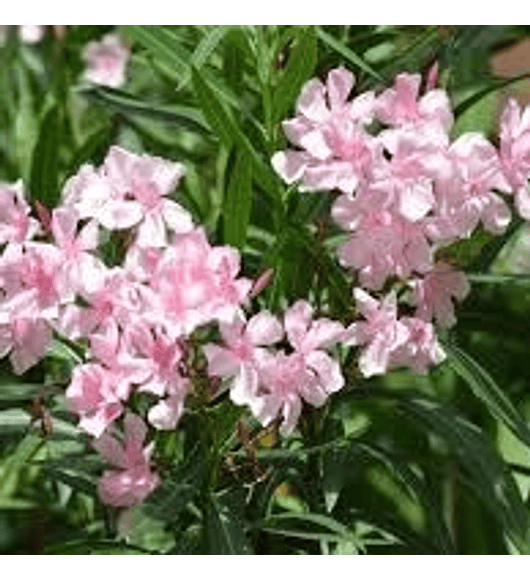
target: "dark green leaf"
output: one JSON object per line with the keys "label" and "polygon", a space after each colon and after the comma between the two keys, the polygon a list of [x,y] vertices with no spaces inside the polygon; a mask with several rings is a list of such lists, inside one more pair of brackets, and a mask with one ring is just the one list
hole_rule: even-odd
{"label": "dark green leaf", "polygon": [[221,140],[229,146],[233,144],[241,149],[241,154],[248,156],[252,162],[254,174],[263,188],[275,198],[278,193],[276,181],[269,167],[265,164],[248,139],[238,126],[231,113],[227,109],[197,70],[193,68],[193,84],[197,98],[206,118]]}
{"label": "dark green leaf", "polygon": [[227,555],[246,555],[254,553],[247,538],[244,527],[243,516],[245,492],[241,489],[227,489],[211,495],[207,513],[207,536],[209,553]]}
{"label": "dark green leaf", "polygon": [[457,457],[464,472],[470,475],[466,483],[472,486],[476,493],[483,498],[487,507],[499,521],[514,540],[519,541],[526,535],[528,523],[528,513],[508,467],[495,452],[481,430],[475,425],[467,421],[450,409],[441,405],[438,401],[416,396],[399,397],[398,407],[429,432],[434,432],[446,442]]}
{"label": "dark green leaf", "polygon": [[470,356],[456,345],[448,341],[443,341],[442,344],[449,358],[449,363],[458,375],[469,385],[475,396],[484,402],[494,417],[502,421],[523,441],[530,446],[530,432],[523,418],[514,407],[509,399],[489,374]]}
{"label": "dark green leaf", "polygon": [[342,43],[319,27],[316,27],[316,31],[318,36],[322,41],[340,54],[351,63],[365,71],[375,79],[381,82],[382,78],[367,62]]}
{"label": "dark green leaf", "polygon": [[168,123],[172,123],[183,128],[205,134],[210,134],[210,129],[203,116],[196,108],[178,105],[157,105],[145,102],[128,93],[106,87],[92,87],[79,89],[81,93],[91,100],[126,116],[140,116],[163,121]]}
{"label": "dark green leaf", "polygon": [[530,73],[525,73],[525,74],[505,80],[497,80],[485,87],[477,91],[469,97],[460,102],[454,109],[454,116],[457,118],[479,101],[491,93],[497,91],[523,79],[529,78]]}
{"label": "dark green leaf", "polygon": [[228,187],[225,193],[223,208],[224,242],[241,249],[245,245],[253,195],[252,186],[252,164],[248,156],[239,154],[234,165]]}
{"label": "dark green leaf", "polygon": [[58,109],[57,106],[53,106],[46,114],[41,122],[39,136],[33,153],[30,182],[30,192],[32,201],[40,201],[46,208],[51,209],[55,207],[60,197],[58,185],[58,157],[60,137],[60,129]]}
{"label": "dark green leaf", "polygon": [[281,120],[288,113],[300,91],[302,86],[312,74],[316,65],[317,53],[317,42],[313,27],[302,31],[298,37],[296,42],[291,50],[287,66],[273,95],[273,102],[272,109],[274,122]]}

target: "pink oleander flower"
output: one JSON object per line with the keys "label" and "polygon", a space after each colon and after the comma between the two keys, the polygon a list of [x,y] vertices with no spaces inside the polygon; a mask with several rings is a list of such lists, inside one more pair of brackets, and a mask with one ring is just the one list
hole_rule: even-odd
{"label": "pink oleander flower", "polygon": [[197,228],[188,233],[175,235],[173,244],[166,249],[152,278],[151,287],[154,299],[151,322],[164,325],[172,338],[189,333],[198,326],[214,321],[231,323],[236,315],[241,312],[241,306],[247,299],[252,282],[245,278],[238,278],[240,267],[240,255],[236,249],[228,246],[211,247],[202,228]]}
{"label": "pink oleander flower", "polygon": [[77,287],[78,293],[86,305],[68,304],[62,312],[59,327],[60,331],[73,340],[90,335],[108,323],[112,322],[122,327],[145,313],[148,302],[153,300],[148,287],[130,279],[125,270],[119,267],[109,269],[99,262],[86,262],[79,275]]}
{"label": "pink oleander flower", "polygon": [[79,365],[73,369],[71,382],[66,391],[66,399],[70,410],[80,416],[79,428],[94,437],[100,437],[106,428],[123,413],[123,406],[116,392],[114,374],[98,364],[89,363]]}
{"label": "pink oleander flower", "polygon": [[104,433],[92,444],[108,463],[118,469],[105,471],[98,483],[98,492],[103,503],[117,507],[130,507],[141,502],[156,489],[160,482],[158,474],[151,469],[151,456],[154,448],[153,444],[143,447],[144,442],[147,432],[147,427],[141,418],[128,412],[124,419],[125,435],[123,443],[109,434]]}
{"label": "pink oleander flower", "polygon": [[22,42],[29,44],[35,44],[41,41],[44,37],[46,30],[46,25],[21,25],[19,28],[19,34]]}
{"label": "pink oleander flower", "polygon": [[389,294],[380,302],[360,288],[354,288],[354,295],[358,308],[365,320],[351,324],[346,330],[344,336],[344,345],[365,346],[359,358],[359,368],[364,377],[368,377],[385,373],[391,365],[393,353],[410,339],[410,330],[402,321],[398,319],[396,294],[393,292]]}
{"label": "pink oleander flower", "polygon": [[384,192],[394,201],[396,211],[410,221],[416,222],[424,218],[436,206],[435,185],[441,180],[450,180],[453,175],[453,166],[448,154],[449,138],[437,125],[428,125],[419,130],[415,127],[396,131],[392,129],[382,132],[379,137],[387,152],[391,154],[391,159],[380,164],[374,172],[373,179],[370,184],[370,189]]}
{"label": "pink oleander flower", "polygon": [[428,374],[430,368],[434,365],[438,364],[444,360],[446,356],[439,344],[436,335],[433,325],[418,318],[410,317],[404,317],[399,320],[406,328],[409,334],[408,339],[402,344],[392,351],[389,363],[389,368],[396,368],[407,367],[412,369],[414,373],[421,374]]}
{"label": "pink oleander flower", "polygon": [[81,55],[87,66],[84,74],[85,78],[97,85],[101,85],[116,88],[122,86],[126,81],[126,69],[128,61],[130,57],[130,50],[126,47],[118,36],[114,34],[108,34],[99,41],[90,41]]}
{"label": "pink oleander flower", "polygon": [[191,231],[193,227],[192,216],[177,203],[167,197],[173,191],[184,172],[184,168],[181,164],[150,155],[136,155],[114,145],[109,151],[102,167],[96,169],[87,164],[65,184],[63,195],[65,205],[74,207],[79,213],[79,218],[93,218],[104,227],[111,230],[127,229],[136,226],[136,244],[141,247],[165,247],[167,243],[167,229],[179,234]]}
{"label": "pink oleander flower", "polygon": [[417,74],[403,73],[396,76],[394,87],[385,90],[382,94],[377,97],[374,108],[377,117],[384,123],[395,126],[418,125],[428,123],[437,123],[448,133],[453,123],[453,116],[449,99],[447,94],[444,90],[438,89],[428,90],[422,97],[418,98],[421,81],[421,75]]}
{"label": "pink oleander flower", "polygon": [[530,190],[528,182],[530,175],[530,107],[526,107],[523,112],[515,99],[509,99],[500,119],[500,157],[504,173],[509,183],[515,192],[515,201],[518,212],[525,219],[530,219]]}
{"label": "pink oleander flower", "polygon": [[375,290],[380,289],[388,276],[398,276],[407,279],[414,271],[423,272],[429,270],[431,263],[431,251],[421,223],[410,221],[399,214],[388,197],[388,192],[373,190],[365,192],[353,199],[346,195],[340,196],[332,206],[332,217],[340,226],[351,233],[350,240],[340,246],[338,252],[340,262],[343,266],[353,268],[359,271],[361,286]]}
{"label": "pink oleander flower", "polygon": [[437,262],[432,270],[421,279],[412,280],[414,292],[414,300],[417,307],[416,316],[428,322],[434,318],[441,328],[449,328],[456,323],[456,319],[452,299],[462,301],[470,291],[470,285],[464,273],[458,271],[448,264],[441,262]]}
{"label": "pink oleander flower", "polygon": [[[136,155],[114,145],[109,151],[104,163],[104,171],[114,190],[120,194],[115,203],[114,215],[118,215],[122,207],[125,214],[129,215],[132,211],[140,216],[136,244],[146,247],[163,247],[167,245],[166,227],[177,233],[185,233],[194,229],[191,215],[178,204],[165,196],[173,191],[184,173],[184,167],[180,164],[158,157],[146,155]],[[120,224],[119,218],[111,229],[117,229]]]}
{"label": "pink oleander flower", "polygon": [[302,399],[314,406],[322,406],[329,395],[341,389],[345,385],[339,364],[324,351],[343,339],[344,328],[340,323],[324,318],[313,320],[313,309],[305,300],[299,300],[286,310],[284,322],[287,337],[294,350],[291,354],[280,353],[272,354],[266,351],[262,351],[258,360],[259,385],[258,394],[249,404],[252,413],[266,426],[280,414],[282,418],[280,429],[281,434],[289,434],[296,427],[302,406]]}
{"label": "pink oleander flower", "polygon": [[52,341],[52,330],[47,321],[43,319],[39,310],[32,299],[26,295],[19,294],[14,299],[0,306],[0,359],[10,353],[10,360],[14,373],[18,375],[22,374],[35,365],[44,357]]}
{"label": "pink oleander flower", "polygon": [[145,376],[140,385],[138,390],[142,392],[149,392],[161,398],[157,405],[151,408],[148,414],[148,420],[156,429],[174,429],[184,410],[184,402],[189,389],[189,380],[181,375],[180,369],[183,353],[177,341],[169,338],[162,329],[153,327],[141,320],[125,328],[124,335],[125,348],[132,358],[145,371]]}
{"label": "pink oleander flower", "polygon": [[481,221],[485,229],[496,235],[503,233],[512,217],[510,211],[504,200],[494,191],[510,192],[511,188],[504,175],[497,150],[481,133],[467,133],[460,136],[449,148],[449,154],[455,166],[455,171],[451,179],[438,185],[438,206],[434,216],[428,219],[426,230],[433,241],[448,242],[457,238],[468,237]]}
{"label": "pink oleander flower", "polygon": [[0,259],[0,287],[3,291],[6,302],[12,299],[19,299],[32,302],[42,318],[49,320],[56,319],[59,314],[59,306],[73,301],[74,295],[73,290],[63,278],[60,271],[61,261],[60,253],[56,247],[50,244],[35,242],[28,242],[23,245],[13,244],[8,244]]}
{"label": "pink oleander flower", "polygon": [[237,319],[233,324],[220,324],[220,332],[225,346],[219,346],[215,344],[207,344],[202,348],[208,360],[208,371],[210,375],[222,377],[235,377],[230,392],[230,397],[235,404],[242,405],[249,404],[256,395],[258,388],[258,371],[259,361],[263,354],[265,346],[271,346],[281,340],[284,334],[282,326],[278,320],[267,311],[262,311],[251,318],[245,323],[244,319]]}
{"label": "pink oleander flower", "polygon": [[283,417],[280,427],[280,434],[286,435],[292,432],[296,426],[302,409],[301,393],[311,393],[315,380],[315,374],[305,365],[302,354],[296,353],[288,355],[283,352],[274,354],[270,353],[261,362],[259,370],[260,389],[261,393],[249,405],[254,416],[265,426],[269,424],[279,416]]}
{"label": "pink oleander flower", "polygon": [[301,189],[310,190],[331,190],[336,188],[346,193],[350,194],[371,175],[372,167],[382,159],[382,148],[378,141],[364,130],[364,125],[369,123],[373,117],[374,94],[370,92],[362,94],[351,101],[347,101],[354,82],[353,73],[343,68],[338,68],[329,72],[325,86],[319,79],[311,79],[303,88],[297,103],[296,110],[297,116],[283,123],[284,131],[291,143],[301,149],[277,152],[272,159],[272,165],[283,180],[289,183],[300,182]]}
{"label": "pink oleander flower", "polygon": [[316,381],[312,387],[312,391],[303,393],[304,398],[309,402],[317,406],[323,404],[328,395],[341,389],[345,383],[338,362],[333,359],[324,351],[342,340],[344,333],[344,326],[338,322],[325,318],[313,319],[313,309],[307,301],[299,300],[286,310],[284,320],[285,330],[289,341],[295,352],[301,354],[306,365],[315,373]]}
{"label": "pink oleander flower", "polygon": [[119,398],[124,401],[128,399],[133,387],[143,384],[150,376],[150,370],[143,360],[137,358],[129,351],[125,333],[120,333],[117,322],[111,318],[101,324],[96,332],[91,333],[88,338],[89,342],[91,359],[100,363],[112,374],[114,383],[114,390]]}
{"label": "pink oleander flower", "polygon": [[69,207],[53,209],[50,226],[56,246],[61,254],[61,270],[67,285],[77,291],[80,287],[80,281],[86,268],[96,269],[98,260],[91,252],[97,248],[98,240],[98,226],[96,221],[90,220],[78,230],[79,214],[74,208]]}
{"label": "pink oleander flower", "polygon": [[30,207],[25,199],[23,185],[21,179],[13,184],[0,183],[0,245],[7,242],[14,243],[21,243],[30,240],[39,230],[39,226],[38,221],[33,218],[29,217]]}

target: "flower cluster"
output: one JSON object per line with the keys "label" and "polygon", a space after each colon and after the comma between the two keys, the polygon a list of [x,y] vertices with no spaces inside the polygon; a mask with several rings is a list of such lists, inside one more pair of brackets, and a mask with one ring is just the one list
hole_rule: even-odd
{"label": "flower cluster", "polygon": [[[279,432],[286,435],[296,427],[301,411],[302,399],[316,407],[323,405],[329,395],[343,388],[344,380],[338,362],[330,357],[326,350],[344,339],[344,328],[340,323],[326,318],[313,319],[313,309],[306,301],[300,300],[285,311],[283,324],[268,311],[262,311],[248,320],[240,319],[231,324],[221,324],[220,330],[224,345],[209,344],[204,347],[211,375],[223,377],[234,377],[230,394],[231,399],[237,404],[247,404],[254,415],[263,425],[267,425],[279,416],[283,417]],[[283,341],[286,335],[288,343],[286,348],[279,349],[274,346]]]}
{"label": "flower cluster", "polygon": [[[359,318],[346,328],[341,322],[318,316],[303,298],[285,309],[281,320],[268,310],[250,313],[250,302],[271,276],[269,271],[255,283],[241,275],[240,253],[232,246],[211,246],[204,229],[195,225],[189,212],[170,197],[185,172],[182,164],[149,155],[135,155],[119,147],[111,147],[101,166],[85,165],[63,185],[62,203],[50,213],[39,205],[34,219],[21,182],[0,186],[0,356],[9,356],[15,373],[22,374],[45,357],[54,335],[80,345],[85,357],[73,370],[66,397],[70,410],[79,417],[79,428],[94,438],[94,447],[114,469],[105,471],[98,485],[103,502],[125,508],[144,500],[161,481],[152,464],[153,443],[143,446],[150,430],[175,429],[185,410],[188,395],[202,393],[203,380],[223,381],[234,404],[245,406],[264,427],[277,420],[283,435],[294,431],[305,403],[319,408],[346,383],[336,355],[339,346],[359,347],[358,367],[365,378],[404,366],[422,374],[444,359],[434,327],[449,328],[456,322],[453,300],[462,301],[470,290],[466,275],[434,257],[439,248],[470,235],[480,223],[493,234],[503,233],[512,214],[502,194],[515,193],[515,205],[523,217],[530,218],[530,109],[523,111],[511,100],[502,117],[499,151],[480,134],[466,133],[451,143],[449,133],[453,120],[448,95],[428,81],[426,93],[419,97],[420,76],[399,74],[393,87],[377,95],[371,91],[350,99],[354,76],[344,68],[329,72],[325,85],[319,80],[308,81],[297,103],[296,117],[284,122],[285,133],[296,148],[277,153],[271,162],[283,179],[305,190],[338,191],[331,216],[350,236],[338,252],[341,263],[358,271],[359,286],[353,292]],[[106,238],[123,252],[113,267],[103,260]],[[108,36],[101,45],[87,48],[88,61],[118,45]],[[131,411],[137,393],[147,393],[143,418]],[[111,57],[104,69],[117,74]],[[397,296],[407,298],[405,316]],[[220,340],[208,339],[218,328]]]}
{"label": "flower cluster", "polygon": [[[80,417],[79,427],[100,441],[107,433],[117,419],[125,413],[131,396],[136,391],[150,393],[155,401],[147,415],[148,422],[157,429],[174,429],[181,415],[190,386],[181,369],[186,338],[198,327],[214,322],[231,323],[242,314],[241,306],[247,299],[252,282],[239,276],[241,259],[234,248],[210,246],[203,228],[195,227],[188,212],[168,197],[185,171],[180,164],[145,155],[138,156],[113,146],[101,167],[85,166],[65,184],[62,204],[51,212],[48,228],[40,228],[25,200],[21,183],[0,188],[0,234],[2,242],[7,244],[0,258],[0,354],[9,356],[15,372],[20,375],[45,356],[55,332],[72,341],[84,341],[88,347],[83,363],[74,368],[66,396],[70,409]],[[107,267],[97,252],[105,229],[131,238],[122,265]],[[125,479],[108,475],[102,485],[104,499],[114,497],[122,480],[130,480],[129,474]],[[137,442],[129,449],[126,429],[125,457],[138,455]],[[137,498],[153,485],[153,479],[142,486]],[[125,460],[115,465],[129,465]]]}
{"label": "flower cluster", "polygon": [[[480,133],[465,133],[452,142],[449,134],[453,121],[450,99],[444,90],[434,88],[436,80],[432,74],[422,95],[420,75],[404,73],[397,76],[394,85],[379,94],[369,91],[350,98],[354,83],[354,75],[343,67],[329,71],[325,84],[316,78],[305,84],[296,106],[296,117],[283,122],[284,133],[295,148],[277,152],[272,159],[272,165],[287,184],[297,183],[301,191],[335,191],[339,194],[332,207],[332,218],[350,237],[337,251],[341,265],[357,271],[359,286],[354,292],[360,311],[367,320],[350,326],[347,344],[367,345],[360,357],[360,369],[365,376],[383,373],[390,368],[404,364],[422,372],[443,358],[431,322],[447,329],[456,322],[452,300],[463,300],[470,289],[464,274],[435,258],[438,249],[470,236],[479,225],[492,234],[502,234],[510,222],[511,212],[504,195],[515,194],[515,206],[523,218],[530,219],[530,108],[522,112],[514,100],[510,100],[501,118],[500,145],[499,150]],[[387,283],[396,279],[412,289],[412,303],[417,306],[416,316],[397,320],[397,296],[391,292],[379,302],[362,289],[381,291]]]}

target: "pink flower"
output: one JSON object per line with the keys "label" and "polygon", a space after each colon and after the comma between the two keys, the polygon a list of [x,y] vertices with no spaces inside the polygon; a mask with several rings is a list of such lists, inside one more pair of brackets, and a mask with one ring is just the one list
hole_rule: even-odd
{"label": "pink flower", "polygon": [[433,325],[418,318],[408,317],[400,318],[400,321],[407,329],[409,334],[407,341],[396,348],[392,351],[389,364],[390,368],[410,367],[416,374],[427,374],[431,366],[438,364],[444,360],[446,356],[439,344],[436,335]]}
{"label": "pink flower", "polygon": [[130,51],[122,42],[118,36],[113,34],[108,34],[102,38],[100,42],[94,41],[89,42],[84,51],[82,57],[87,66],[84,74],[87,79],[95,84],[116,88],[124,84],[126,80],[126,69],[127,63],[130,57]]}
{"label": "pink flower", "polygon": [[56,247],[50,244],[34,242],[28,242],[23,245],[9,244],[4,251],[0,260],[0,285],[8,302],[20,293],[19,299],[32,302],[39,311],[41,317],[50,320],[57,318],[59,306],[73,300],[73,291],[60,275],[60,254]]}
{"label": "pink flower", "polygon": [[297,116],[283,123],[283,127],[287,137],[300,151],[290,150],[278,152],[272,157],[272,165],[280,176],[288,183],[300,182],[302,190],[331,190],[337,188],[346,193],[350,194],[371,175],[372,166],[382,158],[382,149],[377,140],[365,131],[363,125],[371,122],[374,97],[373,93],[365,93],[351,101],[347,100],[354,82],[353,74],[346,69],[338,68],[329,72],[325,86],[317,79],[310,80],[303,88],[296,107]]}
{"label": "pink flower", "polygon": [[514,100],[510,98],[502,114],[500,122],[500,157],[504,173],[508,181],[516,193],[515,199],[517,208],[521,216],[526,219],[530,219],[530,190],[528,184],[528,180],[530,176],[530,107],[526,107],[522,113],[519,104]]}
{"label": "pink flower", "polygon": [[[140,216],[136,242],[139,246],[156,247],[167,246],[166,227],[177,233],[186,233],[193,229],[192,216],[177,203],[165,197],[174,190],[178,182],[184,173],[184,167],[180,164],[154,156],[144,155],[138,156],[114,145],[109,151],[104,163],[104,171],[113,188],[119,194],[112,214],[117,216],[121,208],[126,215],[133,212]],[[106,227],[116,229],[121,224],[118,220],[114,225],[111,218]]]}
{"label": "pink flower", "polygon": [[71,288],[79,289],[84,269],[89,268],[97,268],[97,258],[89,252],[97,248],[98,238],[98,226],[96,221],[90,220],[78,231],[79,214],[73,207],[60,207],[53,210],[51,221],[51,230],[53,234],[56,246],[60,250],[62,259],[61,270],[67,285]]}
{"label": "pink flower", "polygon": [[289,434],[296,427],[302,407],[301,398],[315,406],[322,406],[330,394],[343,388],[344,381],[339,364],[324,351],[343,339],[344,329],[340,323],[324,318],[312,321],[313,311],[307,301],[301,300],[291,306],[285,313],[285,328],[288,339],[294,349],[293,354],[278,353],[272,354],[264,350],[260,352],[257,358],[258,366],[259,386],[257,396],[248,402],[253,414],[265,425],[269,423],[281,413],[282,421],[279,431],[283,434]]}
{"label": "pink flower", "polygon": [[459,237],[468,237],[481,221],[486,229],[497,236],[506,229],[511,217],[510,210],[505,202],[494,190],[510,192],[511,188],[504,175],[498,154],[494,146],[486,140],[484,136],[478,133],[466,133],[458,138],[450,147],[449,154],[455,166],[455,171],[452,178],[438,185],[438,205],[434,217],[428,220],[427,232],[434,241],[450,241]]}
{"label": "pink flower", "polygon": [[250,404],[258,391],[258,370],[259,360],[263,354],[263,346],[270,346],[281,340],[283,336],[283,330],[279,321],[267,311],[262,311],[251,318],[246,324],[242,318],[231,324],[220,324],[220,330],[225,346],[219,346],[215,344],[207,344],[202,348],[208,360],[208,371],[210,375],[225,377],[235,376],[230,392],[230,398],[238,405]]}
{"label": "pink flower", "polygon": [[0,245],[7,242],[14,243],[20,243],[30,240],[39,230],[39,226],[38,221],[33,218],[29,217],[30,207],[25,199],[23,185],[21,180],[13,184],[0,183]]}
{"label": "pink flower", "polygon": [[99,437],[107,427],[123,413],[123,407],[115,389],[115,382],[113,374],[97,364],[89,363],[77,366],[73,369],[71,382],[66,392],[66,398],[70,409],[80,417],[79,428],[95,437]]}
{"label": "pink flower", "polygon": [[252,282],[245,278],[237,278],[240,268],[240,253],[233,247],[210,247],[203,229],[198,228],[188,233],[176,235],[173,244],[166,249],[152,278],[151,287],[157,305],[153,307],[151,322],[163,325],[173,338],[189,333],[198,326],[214,320],[230,323],[240,311],[241,304],[246,301]]}
{"label": "pink flower", "polygon": [[189,380],[181,375],[179,366],[183,355],[182,351],[176,340],[171,339],[160,329],[155,328],[142,321],[138,322],[127,327],[124,332],[125,348],[132,358],[146,374],[140,382],[139,391],[148,392],[162,398],[149,412],[148,417],[149,422],[158,429],[174,429],[184,410],[184,403],[189,387]]}
{"label": "pink flower", "polygon": [[280,434],[286,435],[292,432],[296,426],[302,409],[301,393],[312,393],[315,376],[306,365],[302,355],[296,352],[290,355],[281,352],[276,354],[269,354],[260,365],[259,374],[262,393],[250,403],[251,412],[263,425],[267,425],[280,415],[282,419]]}
{"label": "pink flower", "polygon": [[0,308],[0,359],[10,353],[10,360],[15,374],[20,375],[39,362],[45,355],[52,342],[52,330],[47,321],[42,318],[39,310],[31,299],[26,295],[19,294],[15,299],[3,304]]}
{"label": "pink flower", "polygon": [[413,124],[435,123],[440,125],[446,133],[450,130],[453,120],[450,101],[446,92],[440,89],[429,90],[424,96],[418,99],[421,80],[421,76],[417,74],[402,73],[396,76],[395,82],[393,87],[384,91],[377,99],[375,105],[375,110],[378,117],[382,122],[395,126],[402,126]]}
{"label": "pink flower", "polygon": [[119,507],[129,507],[142,502],[149,495],[153,492],[160,483],[160,478],[151,468],[151,457],[153,450],[153,445],[143,446],[147,431],[147,427],[140,417],[129,413],[124,418],[125,438],[123,444],[114,437],[106,433],[102,434],[93,444],[96,449],[108,463],[118,468],[117,470],[108,470],[104,472],[98,483],[98,491],[102,502],[108,505]]}
{"label": "pink flower", "polygon": [[63,193],[65,205],[74,207],[79,213],[79,218],[93,218],[104,227],[111,230],[120,230],[137,226],[136,244],[141,247],[165,247],[167,243],[167,229],[180,234],[193,230],[193,222],[190,214],[178,204],[167,197],[174,189],[184,173],[184,167],[180,164],[154,156],[134,154],[114,145],[109,151],[103,166],[97,169],[89,165],[83,166],[77,174],[68,180]]}
{"label": "pink flower", "polygon": [[430,268],[431,256],[430,248],[421,223],[409,221],[397,213],[388,192],[372,190],[363,193],[354,199],[344,195],[338,198],[332,207],[332,217],[342,227],[351,232],[350,240],[339,247],[339,260],[343,266],[359,270],[361,285],[371,289],[380,289],[388,276],[409,277],[413,271],[425,271]]}
{"label": "pink flower", "polygon": [[410,330],[397,316],[397,299],[395,293],[388,294],[381,303],[359,288],[354,288],[354,296],[360,312],[366,320],[351,324],[345,332],[344,345],[365,346],[359,358],[359,367],[363,376],[367,377],[385,373],[391,364],[394,351],[405,344],[410,337]]}
{"label": "pink flower", "polygon": [[122,327],[144,313],[147,307],[146,295],[150,296],[148,287],[129,279],[126,271],[119,267],[109,269],[99,262],[85,262],[82,270],[80,270],[77,287],[79,295],[87,305],[82,306],[71,304],[67,305],[62,313],[59,328],[70,338],[75,340],[81,337],[85,337],[111,322]]}
{"label": "pink flower", "polygon": [[24,43],[31,44],[35,44],[41,41],[45,35],[46,27],[45,25],[21,25],[19,28],[19,34],[21,39]]}
{"label": "pink flower", "polygon": [[416,316],[426,321],[431,321],[434,317],[441,328],[449,328],[457,323],[451,298],[461,301],[466,297],[470,290],[470,286],[464,273],[456,270],[451,266],[443,262],[437,262],[432,271],[428,272],[424,277],[413,281],[414,297],[417,307]]}
{"label": "pink flower", "polygon": [[90,334],[89,341],[91,357],[103,365],[113,375],[114,391],[121,400],[127,400],[133,387],[143,383],[150,377],[150,371],[143,360],[137,358],[129,351],[126,337],[119,332],[118,324],[112,319],[108,319],[98,327],[98,331]]}

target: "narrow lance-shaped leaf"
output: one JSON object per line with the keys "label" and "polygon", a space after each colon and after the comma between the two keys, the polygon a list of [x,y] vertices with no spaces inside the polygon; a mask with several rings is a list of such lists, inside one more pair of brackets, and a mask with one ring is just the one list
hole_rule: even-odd
{"label": "narrow lance-shaped leaf", "polygon": [[434,399],[416,396],[403,396],[398,398],[398,407],[428,432],[434,432],[446,442],[458,459],[464,473],[470,474],[467,482],[479,496],[483,498],[488,509],[499,521],[511,539],[520,544],[527,531],[528,521],[528,513],[515,482],[507,466],[496,453],[480,429]]}
{"label": "narrow lance-shaped leaf", "polygon": [[270,170],[265,164],[246,136],[241,130],[234,119],[232,114],[226,108],[203,78],[199,71],[193,68],[193,82],[196,95],[205,116],[208,121],[221,140],[229,145],[234,144],[240,148],[242,153],[249,156],[253,166],[253,172],[262,187],[271,195],[276,198],[278,194],[277,183]]}
{"label": "narrow lance-shaped leaf", "polygon": [[39,137],[33,153],[30,181],[30,192],[32,201],[40,201],[43,205],[49,209],[54,208],[59,200],[58,175],[58,155],[60,136],[60,129],[58,109],[57,106],[53,106],[46,114],[41,123]]}
{"label": "narrow lance-shaped leaf", "polygon": [[[210,41],[205,41],[198,54],[193,55],[184,47],[175,32],[163,26],[124,26],[126,32],[148,49],[169,76],[180,83],[178,88],[182,88],[191,77],[191,67],[199,68],[204,64],[203,60],[208,56],[207,52],[210,48]],[[213,91],[224,101],[235,107],[239,107],[239,98],[224,85],[220,79],[214,77],[204,69],[203,74]]]}
{"label": "narrow lance-shaped leaf", "polygon": [[246,536],[243,526],[244,489],[227,489],[211,495],[207,513],[207,534],[208,546],[210,554],[235,555],[253,554],[253,550]]}
{"label": "narrow lance-shaped leaf", "polygon": [[94,102],[102,105],[109,109],[127,116],[140,116],[148,118],[176,124],[186,129],[206,134],[210,134],[210,129],[202,114],[196,108],[179,105],[166,105],[164,106],[152,104],[141,100],[132,95],[120,90],[103,87],[92,87],[88,89],[83,88],[80,91],[83,95]]}
{"label": "narrow lance-shaped leaf", "polygon": [[529,78],[530,73],[525,73],[525,74],[505,80],[496,80],[484,88],[478,90],[470,96],[465,99],[456,106],[454,110],[455,119],[456,119],[472,106],[491,93],[504,88],[523,79]]}
{"label": "narrow lance-shaped leaf", "polygon": [[313,28],[302,31],[299,35],[289,57],[287,67],[283,74],[279,83],[274,92],[272,109],[275,122],[283,118],[292,106],[301,89],[302,85],[309,79],[313,72],[316,64],[317,54],[317,42]]}
{"label": "narrow lance-shaped leaf", "polygon": [[319,27],[316,28],[318,37],[326,44],[345,58],[351,63],[365,71],[376,80],[381,81],[382,77],[367,63],[353,51],[347,47],[342,43],[326,32]]}
{"label": "narrow lance-shaped leaf", "polygon": [[247,230],[252,204],[252,166],[250,161],[247,156],[242,155],[238,155],[232,173],[227,190],[225,193],[223,218],[224,228],[224,242],[239,248],[244,248],[246,240]]}
{"label": "narrow lance-shaped leaf", "polygon": [[515,408],[509,399],[489,374],[475,360],[459,347],[445,340],[443,346],[449,357],[449,363],[458,375],[468,384],[475,396],[484,402],[493,416],[502,421],[523,441],[530,446],[530,432],[523,418]]}

